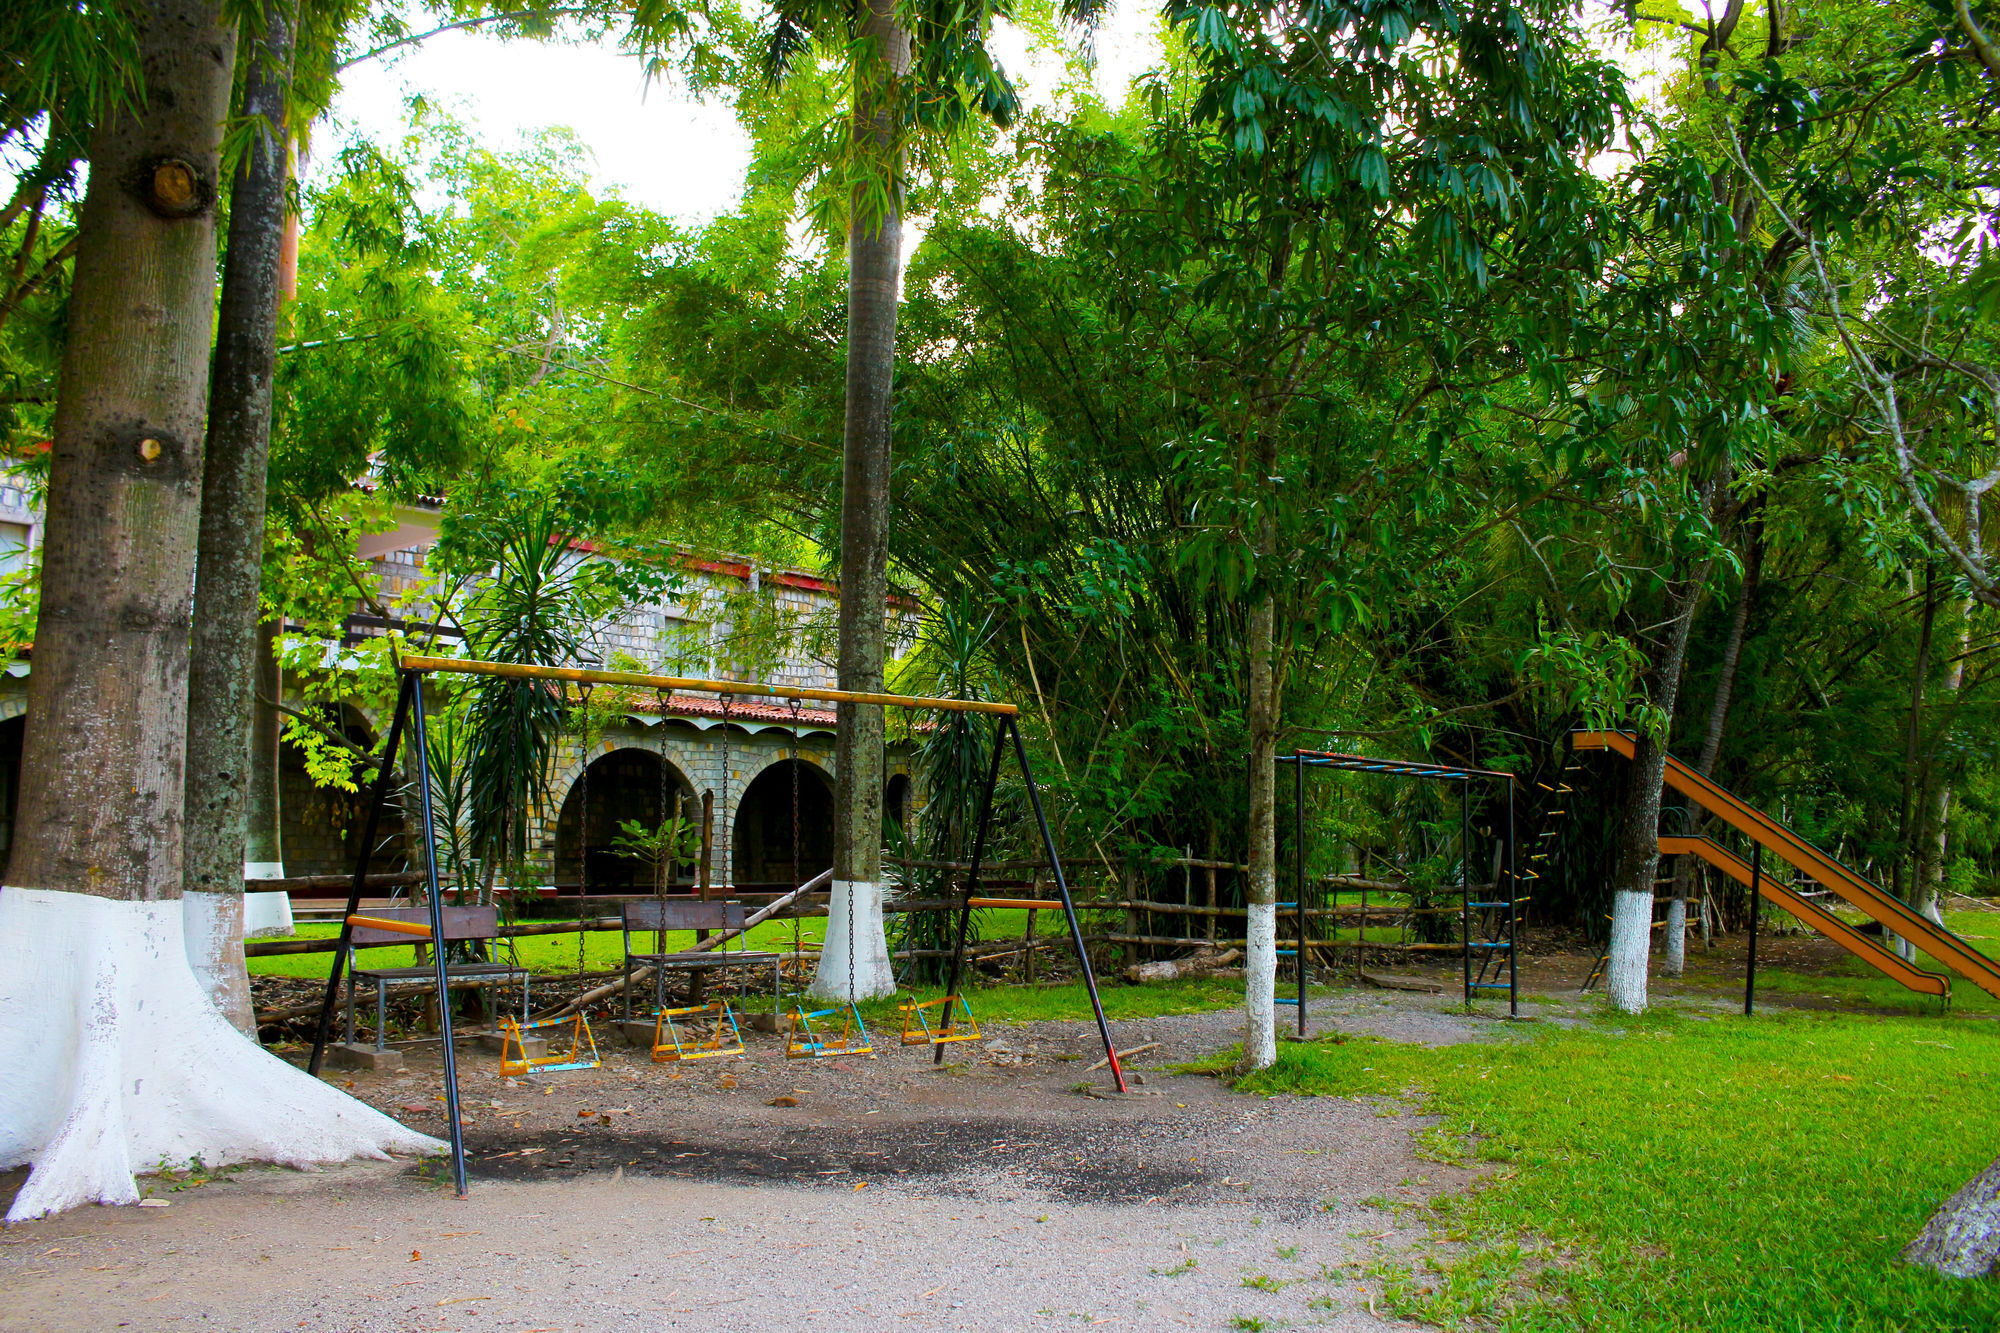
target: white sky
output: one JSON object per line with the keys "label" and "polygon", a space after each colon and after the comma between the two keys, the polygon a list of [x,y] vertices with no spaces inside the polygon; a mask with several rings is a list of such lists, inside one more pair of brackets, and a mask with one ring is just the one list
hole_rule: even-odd
{"label": "white sky", "polygon": [[[307,183],[334,158],[333,148],[356,133],[387,145],[406,135],[405,102],[416,93],[448,110],[494,150],[518,147],[522,135],[559,125],[574,130],[596,158],[593,185],[685,223],[702,223],[732,209],[740,195],[748,164],[749,142],[726,104],[698,101],[662,82],[646,88],[638,59],[618,51],[614,40],[581,45],[502,40],[476,31],[458,31],[347,70],[327,123],[319,125]],[[1098,90],[1115,106],[1132,80],[1154,64],[1159,48],[1155,30],[1158,0],[1118,0],[1096,37]],[[1028,101],[1046,101],[1061,68],[1050,52],[1031,53],[1028,36],[1006,24],[992,46]]]}

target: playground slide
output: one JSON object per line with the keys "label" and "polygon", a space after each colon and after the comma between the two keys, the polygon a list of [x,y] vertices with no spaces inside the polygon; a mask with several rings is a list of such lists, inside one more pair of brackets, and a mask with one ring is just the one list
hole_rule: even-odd
{"label": "playground slide", "polygon": [[[1915,967],[1851,925],[1768,876],[1757,877],[1760,895],[1910,990],[1927,995],[1949,997],[1950,978]],[[1752,881],[1752,867],[1748,862],[1705,836],[1675,835],[1658,838],[1659,851],[1664,855],[1697,855],[1748,887]]]}
{"label": "playground slide", "polygon": [[[1847,868],[1782,825],[1676,759],[1667,756],[1665,784],[1718,817],[1967,980],[2000,999],[2000,966],[1949,930],[1930,921],[1862,875]],[[1635,738],[1629,733],[1610,731],[1577,731],[1571,736],[1575,750],[1608,749],[1630,760],[1635,754]]]}

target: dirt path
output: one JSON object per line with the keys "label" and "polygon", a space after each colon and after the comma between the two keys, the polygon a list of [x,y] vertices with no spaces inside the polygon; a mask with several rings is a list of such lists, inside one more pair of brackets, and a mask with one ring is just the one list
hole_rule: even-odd
{"label": "dirt path", "polygon": [[[87,1209],[0,1236],[0,1331],[189,1327],[236,1330],[376,1331],[711,1329],[1005,1329],[1110,1324],[1127,1327],[1379,1329],[1368,1266],[1421,1240],[1421,1221],[1398,1225],[1396,1205],[1466,1188],[1471,1173],[1416,1158],[1411,1133],[1430,1122],[1388,1102],[1239,1097],[1206,1077],[1166,1072],[1238,1040],[1240,1012],[1115,1022],[1118,1047],[1160,1043],[1135,1061],[1134,1096],[1106,1101],[1076,1090],[1106,1084],[1095,1029],[1079,1022],[990,1027],[982,1043],[953,1046],[941,1070],[926,1051],[885,1044],[877,1057],[787,1062],[777,1036],[751,1033],[748,1057],[660,1066],[607,1030],[602,1068],[521,1079],[500,1078],[493,1055],[466,1049],[460,1061],[473,1185],[469,1200],[454,1200],[434,1164],[367,1164],[311,1175],[261,1168],[156,1189],[167,1208]],[[1451,996],[1343,989],[1313,1002],[1313,1025],[1432,1045],[1527,1036],[1497,1004],[1468,1015]],[[361,1097],[423,1130],[443,1131],[435,1045],[411,1047],[407,1072],[333,1076]],[[1599,1003],[1552,989],[1522,1007],[1541,1026],[1581,1022]],[[0,1199],[19,1187],[20,1172],[0,1177]]]}
{"label": "dirt path", "polygon": [[[1464,1188],[1469,1173],[1414,1158],[1409,1134],[1428,1122],[1393,1106],[1336,1100],[1240,1098],[1205,1077],[1142,1071],[1135,1097],[1106,1101],[1075,1093],[1095,1031],[1065,1022],[988,1033],[1002,1048],[957,1047],[950,1072],[933,1072],[925,1050],[888,1049],[877,1060],[785,1062],[774,1036],[753,1036],[749,1059],[654,1066],[643,1050],[607,1049],[603,1068],[526,1080],[499,1079],[490,1056],[463,1060],[475,1182],[466,1202],[409,1164],[356,1166],[316,1175],[257,1169],[159,1195],[169,1208],[92,1209],[8,1230],[0,1247],[0,1330],[160,1328],[375,1330],[873,1329],[1013,1329],[1103,1323],[1131,1327],[1393,1327],[1371,1315],[1365,1265],[1418,1239],[1417,1223],[1399,1229],[1391,1204]],[[1235,1038],[1231,1015],[1198,1015],[1117,1025],[1120,1046],[1162,1041],[1141,1066],[1204,1054]],[[353,1075],[354,1091],[417,1125],[436,1128],[434,1070],[417,1064],[403,1077]]]}

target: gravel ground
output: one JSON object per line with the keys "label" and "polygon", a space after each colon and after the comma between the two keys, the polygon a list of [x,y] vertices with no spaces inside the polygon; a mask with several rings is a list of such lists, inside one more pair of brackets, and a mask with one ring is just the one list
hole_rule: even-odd
{"label": "gravel ground", "polygon": [[[1208,1078],[1164,1070],[1237,1040],[1240,1014],[1202,1014],[1113,1024],[1117,1045],[1162,1044],[1137,1058],[1132,1096],[1103,1099],[1074,1089],[1107,1086],[1094,1027],[1073,1022],[1010,1026],[950,1049],[943,1071],[922,1050],[887,1047],[876,1057],[786,1062],[777,1036],[751,1033],[747,1058],[660,1066],[607,1031],[601,1069],[503,1080],[490,1054],[461,1054],[473,1188],[460,1202],[429,1167],[369,1163],[311,1175],[263,1168],[229,1173],[197,1188],[159,1189],[169,1208],[92,1209],[10,1229],[0,1241],[0,1331],[197,1327],[334,1331],[726,1329],[1006,1329],[1068,1326],[1381,1328],[1365,1267],[1420,1240],[1421,1224],[1399,1225],[1395,1205],[1464,1189],[1472,1174],[1414,1157],[1410,1134],[1430,1122],[1388,1102],[1238,1097]],[[1440,997],[1349,992],[1314,1006],[1315,1025],[1434,1042],[1503,1038],[1520,1029],[1450,1010]],[[434,1045],[401,1075],[339,1074],[356,1094],[422,1129],[442,1129]]]}

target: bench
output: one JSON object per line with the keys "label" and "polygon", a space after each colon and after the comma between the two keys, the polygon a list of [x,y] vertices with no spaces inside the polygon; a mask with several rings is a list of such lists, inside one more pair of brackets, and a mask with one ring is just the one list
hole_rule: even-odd
{"label": "bench", "polygon": [[780,969],[782,954],[747,949],[747,937],[741,934],[712,951],[634,952],[632,933],[658,933],[670,931],[742,931],[749,911],[739,902],[655,898],[625,902],[622,911],[624,954],[624,1018],[631,1019],[631,977],[636,967],[651,966],[655,969],[655,1011],[664,1007],[666,972],[677,971],[697,976],[719,968],[772,965],[774,976],[774,999],[783,989]]}
{"label": "bench", "polygon": [[[436,983],[436,968],[430,965],[383,968],[355,968],[353,954],[358,948],[410,945],[410,935],[356,925],[350,932],[346,961],[349,972],[346,1015],[346,1042],[353,1044],[357,983],[372,982],[376,990],[376,1050],[386,1050],[386,1003],[390,985],[404,982],[427,983],[414,989],[432,989]],[[498,937],[498,911],[494,906],[445,907],[442,911],[444,941],[492,940]],[[481,983],[506,984],[518,980],[521,987],[523,1021],[528,1016],[530,973],[524,968],[500,962],[457,962],[446,965],[447,982],[472,979]],[[428,907],[373,909],[367,914],[373,917],[429,925],[430,917]]]}

